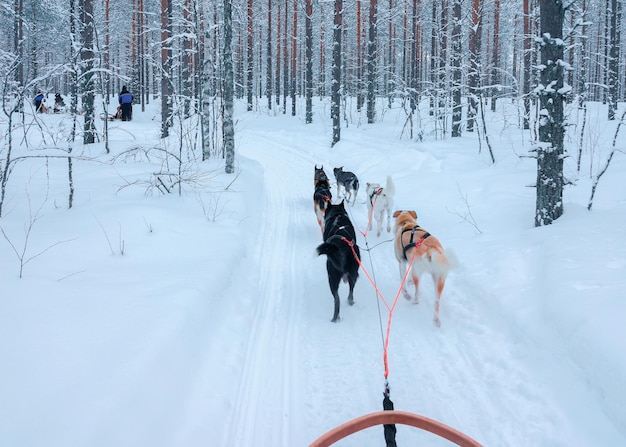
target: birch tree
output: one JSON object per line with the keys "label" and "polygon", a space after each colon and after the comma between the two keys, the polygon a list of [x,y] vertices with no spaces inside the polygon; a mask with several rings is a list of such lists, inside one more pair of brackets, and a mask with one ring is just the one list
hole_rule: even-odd
{"label": "birch tree", "polygon": [[172,112],[171,93],[171,78],[172,52],[170,39],[172,35],[172,20],[171,16],[172,0],[161,0],[161,138],[167,138],[169,135],[169,129],[171,125]]}
{"label": "birch tree", "polygon": [[462,49],[461,20],[461,0],[453,0],[453,13],[452,18],[453,22],[452,31],[452,52],[451,56],[452,64],[452,105],[453,109],[451,137],[461,137],[461,131],[462,110],[461,99],[461,87],[462,73],[461,69]]}
{"label": "birch tree", "polygon": [[223,100],[224,104],[223,119],[223,141],[225,160],[225,171],[228,175],[234,173],[234,124],[233,119],[234,79],[232,45],[233,32],[232,17],[232,0],[224,0],[224,10],[223,15],[224,19],[223,28],[224,32],[223,55],[224,70],[223,89]]}
{"label": "birch tree", "polygon": [[94,57],[94,32],[93,9],[93,0],[81,0],[81,13],[82,47],[81,55],[82,67],[82,74],[81,72],[83,99],[84,121],[83,144],[94,144],[96,131],[94,122],[95,118],[94,107],[95,94]]}

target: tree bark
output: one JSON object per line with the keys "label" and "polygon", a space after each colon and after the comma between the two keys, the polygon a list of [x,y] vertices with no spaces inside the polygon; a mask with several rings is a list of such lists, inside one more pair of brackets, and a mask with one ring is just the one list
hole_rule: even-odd
{"label": "tree bark", "polygon": [[541,112],[540,110],[538,135],[540,140],[537,149],[537,187],[535,226],[549,225],[563,214],[563,187],[564,183],[563,168],[564,117],[563,110],[564,95],[563,88],[564,81],[563,42],[563,31],[564,9],[562,0],[542,0],[540,4],[541,56],[541,71],[539,91]]}
{"label": "tree bark", "polygon": [[312,0],[306,0],[306,13],[305,32],[306,38],[305,47],[305,57],[306,61],[305,74],[305,92],[306,110],[305,121],[307,124],[312,123],[313,119],[312,107],[313,87],[313,65],[312,61],[313,53],[312,17],[313,10],[312,5]]}
{"label": "tree bark", "polygon": [[225,161],[225,171],[228,175],[234,172],[234,128],[233,113],[234,109],[233,102],[234,92],[233,88],[234,80],[232,50],[232,36],[233,32],[232,25],[232,0],[224,0],[224,45],[223,50],[224,72],[223,90],[224,98],[223,138]]}
{"label": "tree bark", "polygon": [[375,110],[376,88],[376,74],[377,66],[376,62],[377,54],[377,11],[378,9],[377,0],[370,0],[369,19],[368,45],[367,76],[367,115],[368,123],[371,124],[375,122],[376,111]]}
{"label": "tree bark", "polygon": [[331,147],[340,141],[340,132],[341,134],[340,119],[341,85],[342,79],[342,57],[341,53],[342,49],[343,5],[343,0],[335,0],[333,39],[333,45],[332,52],[333,56],[332,75],[331,102],[331,116],[333,129]]}

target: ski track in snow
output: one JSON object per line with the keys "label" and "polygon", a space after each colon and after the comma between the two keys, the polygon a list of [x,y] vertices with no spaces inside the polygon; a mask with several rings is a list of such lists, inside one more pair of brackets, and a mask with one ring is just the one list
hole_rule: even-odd
{"label": "ski track in snow", "polygon": [[[261,206],[261,215],[253,227],[258,228],[258,237],[251,239],[255,242],[254,256],[249,265],[258,266],[258,288],[252,292],[252,302],[256,307],[243,363],[243,370],[234,408],[236,409],[231,424],[231,433],[225,445],[289,445],[293,422],[302,419],[294,415],[296,408],[292,401],[299,398],[299,384],[296,352],[299,336],[298,329],[302,315],[301,307],[304,290],[297,271],[290,267],[299,264],[300,253],[295,249],[302,237],[299,231],[304,225],[303,213],[290,213],[285,210],[299,210],[302,205],[300,200],[305,188],[295,173],[294,164],[309,164],[295,158],[291,158],[288,169],[276,159],[275,154],[258,154],[257,160],[265,167],[265,176],[282,178],[284,182],[270,182],[265,185]],[[284,148],[280,151],[284,154],[288,149]],[[289,216],[285,221],[282,216]]]}

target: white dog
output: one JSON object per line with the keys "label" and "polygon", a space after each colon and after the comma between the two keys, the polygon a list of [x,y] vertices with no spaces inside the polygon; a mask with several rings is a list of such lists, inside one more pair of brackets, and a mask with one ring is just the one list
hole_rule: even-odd
{"label": "white dog", "polygon": [[383,189],[378,183],[366,183],[366,190],[368,197],[367,201],[368,211],[368,232],[372,227],[372,222],[375,218],[378,224],[377,229],[377,237],[381,237],[383,221],[385,216],[387,217],[387,224],[386,228],[387,232],[391,232],[391,211],[393,207],[393,197],[395,190],[393,182],[390,176],[387,176],[386,185]]}

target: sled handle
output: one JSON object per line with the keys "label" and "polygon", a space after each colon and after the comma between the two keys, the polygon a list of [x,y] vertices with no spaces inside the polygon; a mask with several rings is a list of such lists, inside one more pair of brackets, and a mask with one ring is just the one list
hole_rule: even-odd
{"label": "sled handle", "polygon": [[388,410],[371,413],[351,420],[331,430],[320,437],[311,444],[310,447],[327,447],[344,438],[359,431],[378,425],[389,424],[400,424],[410,426],[424,430],[446,439],[459,446],[466,447],[482,447],[482,445],[473,439],[461,432],[455,429],[437,421],[420,415],[401,411]]}

